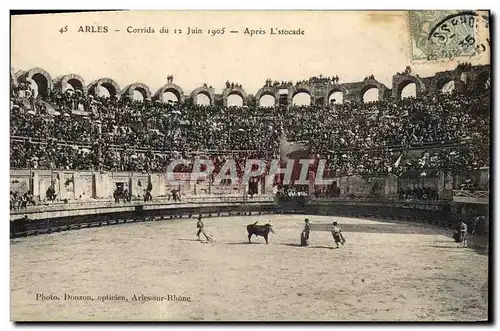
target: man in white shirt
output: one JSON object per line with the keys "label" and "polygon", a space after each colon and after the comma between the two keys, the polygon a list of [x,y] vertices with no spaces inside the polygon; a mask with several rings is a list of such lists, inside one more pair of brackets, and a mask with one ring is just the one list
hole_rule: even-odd
{"label": "man in white shirt", "polygon": [[339,227],[337,222],[333,222],[333,226],[331,230],[332,235],[334,240],[336,244],[336,248],[339,248],[339,241],[342,245],[343,246],[345,242],[345,240],[342,234],[341,228]]}
{"label": "man in white shirt", "polygon": [[199,216],[197,220],[197,226],[198,230],[197,235],[199,241],[201,241],[200,234],[203,234],[208,242],[213,242],[213,237],[212,239],[209,235],[208,236],[204,230],[204,224],[203,224],[201,216]]}
{"label": "man in white shirt", "polygon": [[463,244],[459,247],[463,247],[463,248],[467,247],[467,225],[463,220],[461,223],[460,229],[461,237],[461,242]]}

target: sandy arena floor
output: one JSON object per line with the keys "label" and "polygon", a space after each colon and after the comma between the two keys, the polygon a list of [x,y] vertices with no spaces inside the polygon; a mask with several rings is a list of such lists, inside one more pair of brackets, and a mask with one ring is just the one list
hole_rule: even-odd
{"label": "sandy arena floor", "polygon": [[[392,224],[367,220],[336,217],[347,238],[346,247],[334,250],[330,232],[312,232],[309,247],[298,247],[304,216],[292,215],[267,215],[254,217],[204,218],[206,229],[216,237],[216,243],[201,243],[196,241],[196,220],[190,219],[119,225],[11,240],[11,320],[97,320],[101,321],[180,320],[242,320],[246,321],[269,320],[377,321],[467,321],[487,319],[488,278],[488,257],[469,249],[459,249],[446,230],[415,224]],[[261,225],[271,219],[278,235],[270,234],[269,246],[261,236],[251,245],[247,243],[246,226],[258,219]],[[133,294],[149,296],[173,295],[190,297],[191,301],[133,301]],[[332,223],[332,217],[310,216],[312,223]],[[73,296],[88,295],[94,300],[64,300],[65,293]],[[123,296],[123,300],[100,301],[98,297],[107,295]],[[58,296],[60,300],[36,300],[37,294]]]}

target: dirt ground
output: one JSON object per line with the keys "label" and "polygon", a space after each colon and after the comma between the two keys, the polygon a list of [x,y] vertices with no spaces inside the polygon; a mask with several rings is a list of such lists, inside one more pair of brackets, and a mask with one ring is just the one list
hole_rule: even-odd
{"label": "dirt ground", "polygon": [[[347,241],[345,247],[335,250],[330,232],[311,232],[310,247],[299,247],[304,215],[265,215],[253,217],[204,218],[206,228],[216,239],[215,243],[196,242],[196,219],[170,220],[96,228],[11,240],[11,319],[17,321],[37,320],[140,321],[168,320],[241,321],[275,320],[280,321],[475,321],[487,319],[488,291],[488,257],[469,249],[458,248],[448,231],[421,224],[395,224],[368,220],[337,217],[308,216],[313,223],[330,223],[336,219],[343,228]],[[261,225],[271,220],[277,234],[270,234],[270,244],[266,245],[263,237],[253,238],[254,244],[248,244],[245,226],[257,220]],[[189,297],[191,301],[137,301],[141,294],[166,298],[170,295]],[[86,300],[64,300],[65,293],[72,296],[91,296]],[[60,300],[40,300],[40,294],[57,296]],[[101,300],[106,295],[124,296],[119,300]]]}

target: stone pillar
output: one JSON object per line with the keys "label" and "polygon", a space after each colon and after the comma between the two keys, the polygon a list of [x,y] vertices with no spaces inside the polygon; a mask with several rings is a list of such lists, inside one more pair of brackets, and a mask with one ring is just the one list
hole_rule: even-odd
{"label": "stone pillar", "polygon": [[159,176],[158,182],[156,184],[158,187],[158,194],[159,196],[163,196],[167,195],[168,191],[166,184],[167,182],[167,177],[166,173],[161,173]]}
{"label": "stone pillar", "polygon": [[385,178],[384,196],[388,198],[395,197],[398,195],[398,177],[394,175],[390,174]]}
{"label": "stone pillar", "polygon": [[451,173],[449,173],[441,172],[438,178],[437,189],[440,200],[441,199],[446,196],[450,197],[452,196],[453,184],[453,177]]}
{"label": "stone pillar", "polygon": [[101,173],[93,173],[92,177],[94,189],[94,197],[98,199],[98,198],[102,198],[102,175]]}
{"label": "stone pillar", "polygon": [[105,198],[113,198],[113,194],[116,187],[113,180],[114,174],[112,173],[105,173],[105,194]]}
{"label": "stone pillar", "polygon": [[439,197],[443,197],[444,193],[446,189],[446,175],[442,170],[439,174],[437,181],[437,186],[436,188],[438,192]]}
{"label": "stone pillar", "polygon": [[37,170],[37,182],[34,184],[38,187],[39,191],[40,200],[45,201],[47,200],[46,193],[46,192],[48,188],[47,184],[47,180],[42,180],[46,178],[44,176],[40,176],[40,174]]}
{"label": "stone pillar", "polygon": [[313,171],[309,171],[308,189],[308,191],[310,196],[314,196],[315,192],[315,172]]}
{"label": "stone pillar", "polygon": [[99,172],[94,174],[95,188],[95,197],[99,199],[104,199],[112,197],[113,193],[111,178],[108,173],[103,173]]}
{"label": "stone pillar", "polygon": [[83,190],[83,185],[80,173],[79,172],[75,172],[72,176],[73,180],[73,185],[74,199],[77,200],[86,200],[91,197],[88,197],[83,195],[84,191]]}
{"label": "stone pillar", "polygon": [[274,194],[274,189],[275,187],[273,185],[273,180],[271,180],[270,177],[273,177],[274,180],[275,175],[265,175],[265,179],[264,177],[265,183],[263,184],[264,188],[264,191],[269,194]]}
{"label": "stone pillar", "polygon": [[128,189],[132,197],[133,196],[142,196],[144,187],[143,186],[142,179],[141,182],[141,186],[138,185],[138,182],[140,179],[135,173],[131,173],[130,177],[129,178],[129,187]]}
{"label": "stone pillar", "polygon": [[57,195],[57,199],[61,200],[62,199],[68,198],[66,193],[65,180],[66,180],[64,172],[60,171],[54,171],[52,177],[53,182],[54,180],[54,189]]}
{"label": "stone pillar", "polygon": [[196,196],[197,194],[197,189],[196,180],[190,180],[190,189],[193,196]]}
{"label": "stone pillar", "polygon": [[[152,186],[151,195],[154,197],[160,196],[164,194],[164,186],[159,183],[161,183],[161,181],[160,179],[162,174],[150,174],[148,178],[148,180],[151,184]],[[144,183],[146,184],[145,189],[147,189],[148,183]],[[162,185],[163,187],[163,192],[161,192],[161,191]]]}
{"label": "stone pillar", "polygon": [[141,194],[139,190],[142,187],[138,187],[137,184],[138,179],[136,175],[134,173],[130,173],[128,180],[128,187],[125,189],[128,189],[130,195],[133,196],[138,196]]}
{"label": "stone pillar", "polygon": [[480,169],[479,185],[481,185],[487,187],[489,191],[489,185],[490,180],[489,179],[490,175],[489,172],[489,168],[488,168],[485,167]]}
{"label": "stone pillar", "polygon": [[32,193],[34,197],[39,197],[41,201],[43,198],[40,194],[39,180],[38,171],[36,171],[36,170],[31,172],[29,180],[30,185],[29,186]]}

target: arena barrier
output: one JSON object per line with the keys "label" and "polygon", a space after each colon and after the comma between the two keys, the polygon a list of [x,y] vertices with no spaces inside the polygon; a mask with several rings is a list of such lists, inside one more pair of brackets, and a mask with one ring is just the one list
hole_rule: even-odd
{"label": "arena barrier", "polygon": [[[11,238],[72,230],[118,224],[196,217],[200,214],[204,217],[239,216],[247,216],[274,213],[275,209],[274,196],[254,196],[253,198],[229,196],[222,197],[195,197],[185,198],[179,201],[160,200],[146,203],[137,201],[132,203],[96,202],[82,205],[81,203],[64,205],[45,206],[38,210],[34,208],[13,211],[11,215]],[[25,215],[29,217],[29,222],[23,219]]]}
{"label": "arena barrier", "polygon": [[[34,206],[26,209],[11,211],[11,238],[78,229],[118,224],[143,222],[197,217],[200,213],[203,217],[246,216],[268,214],[284,214],[288,213],[309,215],[338,216],[375,219],[397,222],[412,222],[428,224],[448,229],[454,229],[463,219],[463,215],[451,213],[450,201],[405,201],[374,199],[358,200],[337,198],[277,197],[269,195],[257,195],[252,198],[237,196],[212,196],[184,198],[180,201],[157,199],[149,202],[133,201],[129,203],[109,201],[98,201],[81,203]],[[488,247],[488,236],[473,237],[470,244],[486,251]],[[330,231],[331,224],[313,224],[312,231]],[[22,219],[26,215],[32,220],[27,223]]]}
{"label": "arena barrier", "polygon": [[305,209],[310,214],[367,218],[384,219],[395,221],[406,221],[426,223],[437,225],[448,228],[453,228],[462,217],[452,213],[449,201],[403,201],[393,200],[371,201],[340,199],[317,199],[313,198],[308,201]]}

